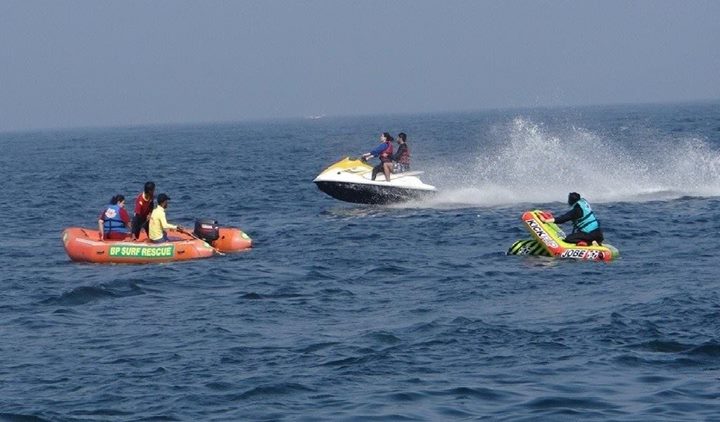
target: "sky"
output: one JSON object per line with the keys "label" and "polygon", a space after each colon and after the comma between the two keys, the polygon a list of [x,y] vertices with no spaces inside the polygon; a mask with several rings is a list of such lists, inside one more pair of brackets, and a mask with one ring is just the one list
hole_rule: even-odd
{"label": "sky", "polygon": [[634,103],[679,102],[720,98],[720,1],[596,1],[330,0],[188,1],[174,0],[120,1],[4,0],[0,2],[0,131],[52,128],[239,121],[272,118],[481,110],[499,108]]}

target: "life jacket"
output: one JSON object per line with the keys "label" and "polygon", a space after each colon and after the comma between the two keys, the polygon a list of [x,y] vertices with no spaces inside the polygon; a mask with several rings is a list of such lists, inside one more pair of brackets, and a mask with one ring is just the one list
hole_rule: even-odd
{"label": "life jacket", "polygon": [[410,154],[409,149],[406,144],[402,144],[398,149],[399,154],[400,153],[399,157],[397,157],[396,161],[401,164],[408,165],[410,164]]}
{"label": "life jacket", "polygon": [[585,233],[589,233],[599,228],[600,227],[599,222],[595,216],[589,204],[586,200],[582,198],[572,206],[579,205],[583,213],[582,217],[579,218],[573,221],[573,232],[581,231]]}
{"label": "life jacket", "polygon": [[391,160],[393,152],[393,147],[392,143],[388,142],[387,145],[386,149],[381,153],[380,152],[379,158],[384,162],[390,160]]}
{"label": "life jacket", "polygon": [[105,235],[111,232],[129,233],[125,225],[120,216],[121,207],[117,205],[108,205],[102,216]]}

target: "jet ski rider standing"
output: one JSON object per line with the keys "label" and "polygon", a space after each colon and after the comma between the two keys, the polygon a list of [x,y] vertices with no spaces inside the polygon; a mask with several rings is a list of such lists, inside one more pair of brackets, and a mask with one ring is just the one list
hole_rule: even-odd
{"label": "jet ski rider standing", "polygon": [[386,181],[390,183],[390,176],[393,166],[392,162],[393,150],[392,141],[393,143],[393,137],[388,132],[384,132],[380,138],[382,143],[369,152],[362,155],[362,160],[367,160],[372,157],[377,157],[380,159],[381,163],[374,167],[372,171],[372,180],[374,181],[378,173],[382,171],[384,173]]}
{"label": "jet ski rider standing", "polygon": [[556,218],[545,219],[541,217],[544,222],[561,224],[572,220],[573,224],[573,232],[564,239],[565,242],[576,244],[583,242],[587,244],[594,243],[601,245],[604,239],[600,224],[590,206],[589,203],[576,192],[571,192],[568,196],[568,204],[572,207],[570,211]]}

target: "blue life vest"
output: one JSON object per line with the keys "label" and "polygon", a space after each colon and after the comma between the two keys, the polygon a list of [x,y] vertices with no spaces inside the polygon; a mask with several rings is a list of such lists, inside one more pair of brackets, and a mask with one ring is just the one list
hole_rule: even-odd
{"label": "blue life vest", "polygon": [[583,213],[582,217],[578,218],[577,220],[573,220],[573,232],[581,231],[587,233],[589,233],[599,228],[599,222],[596,218],[588,202],[584,199],[581,199],[572,206],[579,205]]}
{"label": "blue life vest", "polygon": [[106,235],[111,232],[129,233],[125,225],[120,216],[120,211],[121,207],[117,205],[108,205],[106,209],[103,213],[102,218],[104,222],[104,232]]}

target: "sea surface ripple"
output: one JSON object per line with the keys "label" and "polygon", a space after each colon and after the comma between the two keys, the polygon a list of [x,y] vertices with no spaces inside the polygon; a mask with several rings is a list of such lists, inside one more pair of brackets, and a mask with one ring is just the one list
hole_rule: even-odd
{"label": "sea surface ripple", "polygon": [[[57,130],[0,134],[2,193],[0,324],[0,421],[360,420],[574,420],[653,421],[720,420],[720,299],[717,238],[720,233],[720,103],[491,111],[474,113],[272,121],[224,124]],[[71,263],[59,236],[66,226],[95,226],[99,210],[113,194],[122,193],[131,201],[148,179],[171,196],[168,220],[190,226],[195,218],[207,217],[245,229],[257,242],[253,251],[193,262],[152,265],[99,265]],[[381,131],[408,132],[414,168],[425,170],[424,179],[442,190],[434,200],[387,207],[360,206],[338,202],[316,190],[311,179],[334,160],[370,150]],[[621,251],[621,259],[607,264],[504,255],[514,240],[528,237],[518,218],[523,211],[537,207],[561,213],[569,190],[577,190],[590,200],[604,227],[606,239]]]}

